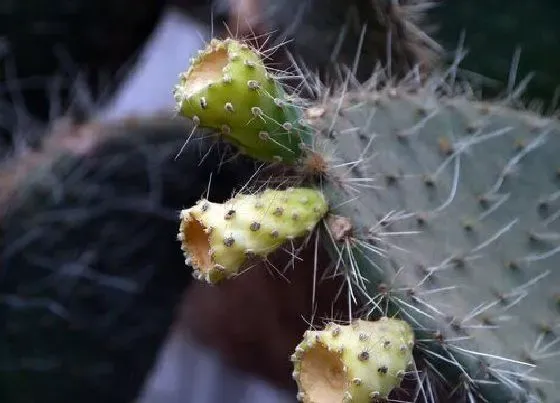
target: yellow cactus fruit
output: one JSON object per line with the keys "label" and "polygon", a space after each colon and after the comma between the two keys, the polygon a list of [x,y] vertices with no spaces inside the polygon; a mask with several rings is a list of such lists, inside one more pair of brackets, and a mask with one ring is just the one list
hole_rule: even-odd
{"label": "yellow cactus fruit", "polygon": [[210,283],[217,283],[238,274],[244,264],[252,257],[265,257],[287,241],[304,235],[312,231],[328,210],[328,204],[322,193],[316,190],[305,188],[291,188],[284,190],[268,190],[254,194],[240,194],[224,203],[214,203],[207,200],[201,200],[194,206],[181,212],[180,219],[180,231],[178,235],[187,263],[193,267],[195,277]]}
{"label": "yellow cactus fruit", "polygon": [[399,386],[408,368],[413,367],[413,358],[414,334],[412,328],[404,321],[394,318],[383,317],[377,321],[356,320],[351,325],[339,325],[331,322],[321,331],[306,331],[303,340],[296,348],[292,358],[294,365],[294,378],[299,386],[298,400],[308,403],[339,403],[343,402],[364,403],[386,399],[391,391]]}

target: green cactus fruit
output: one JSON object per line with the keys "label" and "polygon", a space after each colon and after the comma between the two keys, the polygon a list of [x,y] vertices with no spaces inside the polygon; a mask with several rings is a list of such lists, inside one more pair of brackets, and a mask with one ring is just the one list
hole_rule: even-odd
{"label": "green cactus fruit", "polygon": [[287,241],[300,237],[313,230],[329,208],[327,202],[320,191],[303,188],[289,188],[285,190],[268,190],[254,194],[240,194],[224,203],[214,203],[201,199],[195,206],[181,211],[180,231],[178,236],[188,264],[193,266],[195,277],[211,283],[217,283],[238,274],[244,263],[252,256],[265,257]]}
{"label": "green cactus fruit", "polygon": [[414,336],[412,328],[404,321],[393,318],[383,317],[376,321],[357,320],[349,325],[340,325],[330,322],[323,330],[307,331],[291,357],[294,364],[294,378],[299,386],[298,400],[308,403],[327,403],[344,402],[367,403],[387,398],[392,390],[399,387],[408,369],[414,368],[413,358]]}
{"label": "green cactus fruit", "polygon": [[302,143],[310,142],[308,129],[299,123],[301,114],[300,107],[294,104],[295,99],[287,96],[285,89],[278,79],[264,66],[262,53],[245,43],[232,39],[219,40],[213,39],[206,49],[202,50],[191,62],[189,69],[180,75],[180,81],[173,91],[176,102],[177,114],[191,119],[198,125],[216,130],[227,140],[236,145],[240,151],[265,161],[277,161],[294,162],[302,154]]}

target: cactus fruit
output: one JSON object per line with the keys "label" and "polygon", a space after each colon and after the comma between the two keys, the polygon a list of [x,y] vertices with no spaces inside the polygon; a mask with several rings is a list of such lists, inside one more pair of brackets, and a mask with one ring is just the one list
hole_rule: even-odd
{"label": "cactus fruit", "polygon": [[177,112],[182,116],[192,119],[195,124],[216,130],[228,140],[237,145],[240,150],[265,161],[283,161],[292,162],[301,156],[302,142],[309,136],[299,122],[301,112],[286,95],[285,90],[278,79],[266,68],[259,52],[245,43],[229,38],[222,41],[213,39],[205,50],[192,60],[189,69],[180,75],[180,80],[174,91]]}
{"label": "cactus fruit", "polygon": [[53,136],[52,144],[12,162],[17,181],[11,182],[0,174],[0,187],[4,192],[15,186],[9,197],[0,202],[0,232],[2,237],[0,295],[0,401],[17,403],[100,402],[114,403],[133,402],[140,392],[174,319],[175,311],[191,278],[184,270],[176,270],[184,261],[175,238],[178,207],[196,202],[207,190],[211,178],[210,198],[217,202],[224,201],[253,174],[254,163],[240,158],[223,162],[224,151],[201,136],[180,158],[174,159],[190,126],[167,118],[153,118],[74,127],[67,133],[50,134],[44,137],[45,142]]}
{"label": "cactus fruit", "polygon": [[224,203],[213,203],[204,199],[199,201],[195,206],[181,211],[181,222],[178,236],[188,264],[193,266],[195,277],[211,283],[216,283],[236,275],[250,256],[263,258],[286,242],[311,232],[327,211],[328,205],[321,192],[312,189],[298,188],[290,188],[286,190],[267,190],[254,194],[240,194]]}
{"label": "cactus fruit", "polygon": [[[299,160],[285,161],[286,175],[281,178],[287,185],[314,186],[325,194],[331,206],[324,222],[322,243],[331,253],[336,273],[348,279],[351,307],[360,303],[360,316],[399,316],[413,325],[416,335],[417,367],[428,375],[418,377],[422,384],[440,379],[451,387],[454,398],[485,399],[492,402],[533,401],[557,395],[558,363],[558,312],[554,303],[560,278],[557,269],[560,253],[560,197],[557,155],[560,151],[560,122],[554,117],[546,117],[508,107],[506,102],[484,103],[471,98],[464,83],[456,82],[455,66],[448,72],[435,72],[424,81],[413,73],[397,83],[384,79],[385,70],[377,70],[368,83],[352,85],[351,77],[337,88],[316,95],[321,100],[307,108],[305,124],[314,131],[313,143]],[[427,385],[421,385],[420,398],[438,400],[427,395]]]}
{"label": "cactus fruit", "polygon": [[294,377],[299,387],[298,400],[308,403],[326,403],[345,402],[368,403],[377,399],[386,399],[391,391],[399,386],[409,368],[414,368],[412,352],[414,345],[414,336],[412,328],[404,321],[392,318],[382,317],[377,322],[358,320],[349,325],[339,325],[331,322],[322,330],[306,332],[303,340],[296,348],[292,358],[294,365]]}

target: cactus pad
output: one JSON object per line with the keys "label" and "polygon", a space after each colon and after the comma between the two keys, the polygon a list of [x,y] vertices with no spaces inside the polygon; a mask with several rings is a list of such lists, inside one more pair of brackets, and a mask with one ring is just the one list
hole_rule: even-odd
{"label": "cactus pad", "polygon": [[312,230],[327,211],[328,206],[323,194],[313,189],[299,188],[290,188],[286,190],[268,190],[255,194],[240,194],[225,203],[214,203],[202,199],[194,206],[181,212],[180,231],[178,235],[188,264],[192,264],[196,278],[203,278],[212,284],[237,274],[244,263],[252,256],[264,257],[287,241],[299,237]]}
{"label": "cactus pad", "polygon": [[174,90],[177,113],[191,119],[198,125],[216,130],[227,140],[236,145],[240,151],[267,161],[293,161],[301,155],[301,144],[306,134],[305,129],[299,122],[300,111],[286,95],[284,88],[279,81],[264,65],[261,54],[247,44],[231,39],[221,41],[214,40],[192,60],[190,68],[180,76],[180,81]]}
{"label": "cactus pad", "polygon": [[358,320],[349,325],[328,324],[323,331],[306,331],[303,341],[297,346],[292,358],[294,362],[294,374],[299,390],[298,399],[307,403],[324,403],[349,402],[364,403],[386,398],[393,389],[399,386],[406,373],[407,368],[413,367],[412,351],[414,344],[414,335],[411,327],[403,320],[384,317],[375,322]]}
{"label": "cactus pad", "polygon": [[[406,83],[376,91],[347,90],[328,100],[309,116],[331,161],[320,186],[332,205],[331,213],[347,219],[345,232],[335,236],[324,235],[325,245],[329,244],[339,272],[352,280],[354,295],[363,295],[361,308],[373,315],[398,315],[415,327],[418,351],[426,355],[418,362],[428,368],[437,368],[431,379],[440,377],[454,388],[454,398],[468,397],[495,402],[518,401],[538,401],[538,395],[550,398],[558,394],[559,321],[558,311],[554,304],[560,282],[558,267],[560,254],[560,177],[557,170],[560,147],[560,124],[558,120],[492,103],[476,102],[463,95],[441,96],[445,88],[428,81],[425,86],[410,86]],[[334,221],[329,232],[338,234]]]}

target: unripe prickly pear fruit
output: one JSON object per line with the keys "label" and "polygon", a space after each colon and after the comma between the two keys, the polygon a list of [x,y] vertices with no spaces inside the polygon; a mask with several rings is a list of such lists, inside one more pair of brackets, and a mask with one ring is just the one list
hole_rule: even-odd
{"label": "unripe prickly pear fruit", "polygon": [[346,402],[364,403],[386,398],[393,389],[399,387],[408,367],[413,366],[412,350],[414,345],[413,329],[405,322],[394,318],[383,317],[376,322],[358,320],[349,325],[328,324],[323,331],[306,331],[303,341],[297,346],[292,358],[294,365],[294,377],[299,387],[298,400],[308,403],[323,403]]}
{"label": "unripe prickly pear fruit", "polygon": [[278,79],[265,67],[262,56],[259,51],[242,42],[232,39],[214,40],[192,60],[188,70],[180,75],[180,81],[174,90],[177,114],[191,119],[198,125],[216,130],[226,139],[238,147],[240,151],[266,161],[279,161],[293,162],[301,155],[301,142],[310,134],[305,132],[306,128],[299,123],[300,112],[287,95]]}
{"label": "unripe prickly pear fruit", "polygon": [[250,194],[240,194],[224,203],[214,203],[202,199],[194,206],[181,212],[180,231],[177,238],[182,242],[181,247],[189,264],[193,266],[195,277],[211,283],[217,283],[238,273],[245,262],[252,257],[264,257],[289,240],[297,238],[313,230],[328,210],[328,204],[322,193],[316,190],[304,188],[290,188],[286,190],[266,190],[262,193]]}

